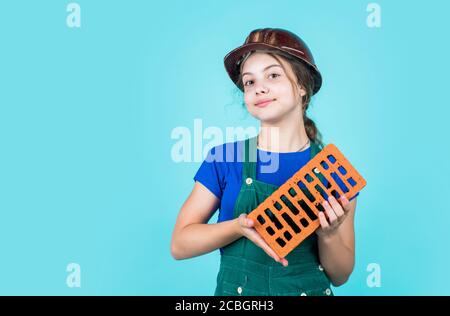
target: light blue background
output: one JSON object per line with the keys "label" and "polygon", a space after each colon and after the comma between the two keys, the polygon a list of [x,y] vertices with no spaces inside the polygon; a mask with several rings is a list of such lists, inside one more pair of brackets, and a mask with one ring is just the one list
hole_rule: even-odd
{"label": "light blue background", "polygon": [[[78,1],[81,7],[81,29],[70,29],[66,24],[68,1],[1,1],[0,11],[0,294],[49,295],[213,295],[219,262],[219,251],[188,260],[176,261],[170,255],[170,238],[178,211],[192,189],[194,175],[201,162],[175,163],[171,158],[171,131],[183,125],[193,131],[194,118],[202,118],[203,127],[257,126],[257,122],[241,108],[241,100],[223,67],[224,55],[242,43],[250,30],[261,27],[282,27],[297,33],[307,42],[324,77],[324,83],[309,111],[327,142],[336,144],[368,182],[358,199],[356,215],[356,267],[348,283],[334,290],[337,295],[449,295],[449,183],[448,98],[449,46],[447,38],[450,4],[446,1],[381,1],[382,28],[369,28],[366,24],[368,1],[159,1]],[[81,265],[81,288],[68,288],[66,267],[71,261]],[[378,263],[381,268],[381,288],[369,288],[366,283],[369,263]]]}

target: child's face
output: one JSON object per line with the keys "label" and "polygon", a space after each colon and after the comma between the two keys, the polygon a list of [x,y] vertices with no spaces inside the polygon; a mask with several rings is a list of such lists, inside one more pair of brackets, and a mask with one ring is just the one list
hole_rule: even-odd
{"label": "child's face", "polygon": [[[288,73],[287,75],[277,60],[268,54],[257,52],[251,55],[245,62],[242,69],[244,92],[244,97],[247,108],[251,115],[264,122],[271,123],[276,123],[281,121],[289,115],[296,113],[301,113],[301,100],[300,96],[296,95],[292,85],[288,77],[295,79],[296,78],[290,65],[282,59],[283,65]],[[274,101],[264,106],[258,106],[257,103],[266,98]],[[298,89],[301,96],[306,93],[304,89]]]}

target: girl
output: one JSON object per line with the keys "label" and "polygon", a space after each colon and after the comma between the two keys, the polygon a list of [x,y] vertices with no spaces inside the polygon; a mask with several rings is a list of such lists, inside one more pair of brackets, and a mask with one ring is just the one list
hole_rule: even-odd
{"label": "girl", "polygon": [[[277,150],[269,151],[269,135],[260,132],[256,137],[212,148],[196,174],[194,188],[180,210],[172,236],[171,252],[174,259],[184,259],[207,253],[220,248],[221,258],[215,295],[333,295],[330,285],[339,286],[345,283],[353,270],[355,258],[354,215],[356,204],[356,195],[349,200],[344,196],[337,198],[331,196],[321,204],[323,212],[319,212],[320,227],[284,258],[279,257],[253,228],[254,222],[246,216],[261,203],[323,148],[321,136],[314,123],[306,114],[311,97],[321,88],[322,79],[309,49],[298,36],[286,30],[265,28],[252,31],[243,45],[235,49],[225,56],[224,63],[229,76],[244,94],[246,107],[250,114],[259,120],[261,129],[277,129],[279,136],[273,146]],[[279,167],[273,172],[261,172],[264,164],[260,157],[276,153]],[[219,219],[217,224],[207,224],[212,215],[220,207]],[[256,153],[256,161],[250,161],[249,155]]]}

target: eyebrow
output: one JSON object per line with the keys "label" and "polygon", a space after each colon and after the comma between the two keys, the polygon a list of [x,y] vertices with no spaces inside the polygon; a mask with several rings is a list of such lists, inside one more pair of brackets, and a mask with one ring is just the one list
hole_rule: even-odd
{"label": "eyebrow", "polygon": [[[272,67],[277,67],[275,66],[282,68],[281,65],[277,64],[273,64],[271,65],[270,65],[264,68],[263,71],[263,72]],[[242,77],[247,74],[253,74],[250,72],[246,72],[242,74]]]}

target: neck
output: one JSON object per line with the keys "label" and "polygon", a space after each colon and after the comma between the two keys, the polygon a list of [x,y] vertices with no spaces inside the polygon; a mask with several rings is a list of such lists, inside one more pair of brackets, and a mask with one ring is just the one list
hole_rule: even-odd
{"label": "neck", "polygon": [[276,123],[265,122],[261,121],[260,132],[258,135],[258,148],[266,151],[279,152],[295,152],[302,148],[302,151],[306,149],[310,146],[308,143],[308,137],[304,125],[303,119],[293,115],[286,122]]}

